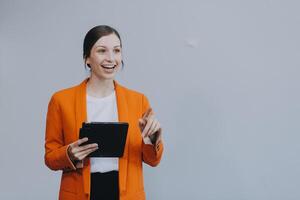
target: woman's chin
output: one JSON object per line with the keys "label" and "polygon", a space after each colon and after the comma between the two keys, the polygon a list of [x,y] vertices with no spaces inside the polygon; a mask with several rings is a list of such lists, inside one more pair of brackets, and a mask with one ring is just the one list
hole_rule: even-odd
{"label": "woman's chin", "polygon": [[103,73],[99,74],[95,74],[99,79],[112,80],[115,78],[116,74],[117,73],[108,73],[110,74],[106,73]]}
{"label": "woman's chin", "polygon": [[105,79],[109,80],[114,79],[118,71],[118,68],[109,69],[99,68],[100,69],[96,69],[93,71],[92,69],[92,76],[96,76],[99,79]]}

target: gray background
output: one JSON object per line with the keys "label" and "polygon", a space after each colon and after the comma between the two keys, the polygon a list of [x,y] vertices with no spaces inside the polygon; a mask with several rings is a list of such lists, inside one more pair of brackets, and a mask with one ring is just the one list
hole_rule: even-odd
{"label": "gray background", "polygon": [[61,172],[50,171],[43,163],[45,118],[49,98],[54,91],[80,83],[88,74],[84,69],[82,58],[82,44],[85,33],[92,27],[99,24],[107,24],[117,28],[123,37],[125,68],[118,76],[119,82],[130,88],[143,92],[148,96],[164,129],[165,150],[161,165],[156,168],[145,166],[145,188],[149,200],[179,200],[186,199],[221,200],[300,200],[300,160],[299,156],[300,82],[299,76],[300,40],[300,5],[299,1],[270,0],[228,1],[173,1],[31,1],[0,0],[0,118],[1,122],[0,169],[0,199],[38,199],[51,200],[57,198]]}

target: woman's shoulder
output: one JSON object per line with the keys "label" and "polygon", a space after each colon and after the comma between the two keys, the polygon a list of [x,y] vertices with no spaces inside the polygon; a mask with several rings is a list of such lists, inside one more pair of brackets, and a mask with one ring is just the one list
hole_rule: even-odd
{"label": "woman's shoulder", "polygon": [[56,91],[52,94],[51,99],[55,100],[56,101],[64,101],[68,100],[73,99],[76,97],[76,92],[78,89],[80,85],[73,85],[73,86],[66,88],[61,89]]}
{"label": "woman's shoulder", "polygon": [[124,91],[123,94],[125,94],[127,101],[128,104],[134,106],[142,106],[144,109],[149,107],[150,105],[147,96],[143,93],[133,89],[130,89],[126,87],[119,85],[120,89],[120,90]]}
{"label": "woman's shoulder", "polygon": [[145,97],[144,93],[141,92],[131,88],[126,87],[122,85],[118,84],[118,86],[126,95],[126,96],[134,98],[143,98]]}

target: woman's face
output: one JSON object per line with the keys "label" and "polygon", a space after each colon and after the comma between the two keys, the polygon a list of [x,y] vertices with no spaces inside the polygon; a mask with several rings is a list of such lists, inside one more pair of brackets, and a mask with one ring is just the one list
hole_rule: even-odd
{"label": "woman's face", "polygon": [[122,57],[121,47],[119,38],[114,34],[109,34],[111,35],[104,36],[99,39],[98,40],[93,46],[91,50],[90,55],[86,60],[86,64],[90,64],[92,76],[97,76],[97,78],[102,79],[114,79],[115,76],[121,65]]}

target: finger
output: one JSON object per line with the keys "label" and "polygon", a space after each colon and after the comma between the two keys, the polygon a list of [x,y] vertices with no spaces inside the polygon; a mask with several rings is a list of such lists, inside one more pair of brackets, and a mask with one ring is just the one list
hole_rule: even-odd
{"label": "finger", "polygon": [[160,126],[159,122],[157,121],[154,125],[153,129],[152,130],[148,135],[150,136],[154,134],[159,130]]}
{"label": "finger", "polygon": [[93,149],[89,149],[80,153],[78,156],[78,159],[81,160],[82,160],[86,157],[91,153],[97,150],[99,148],[95,148]]}
{"label": "finger", "polygon": [[156,129],[155,131],[155,127],[156,127],[158,123],[157,119],[154,119],[147,133],[146,132],[146,136],[149,136],[155,133]]}
{"label": "finger", "polygon": [[71,144],[70,145],[72,149],[73,147],[81,145],[83,143],[88,141],[88,138],[86,137],[83,138],[76,141]]}
{"label": "finger", "polygon": [[144,113],[142,118],[144,118],[148,116],[151,111],[151,108],[148,108],[145,113]]}
{"label": "finger", "polygon": [[146,122],[144,119],[141,118],[137,121],[139,122],[139,126],[141,131],[143,130]]}
{"label": "finger", "polygon": [[141,125],[145,125],[146,121],[145,119],[141,118],[139,120],[139,124]]}
{"label": "finger", "polygon": [[93,144],[89,144],[82,146],[80,146],[76,148],[77,152],[79,152],[89,149],[93,148],[98,147],[98,144],[96,143],[91,143]]}
{"label": "finger", "polygon": [[92,152],[98,149],[98,147],[94,147],[94,148],[84,150],[84,151],[77,152],[75,155],[75,157],[79,160],[83,160],[81,159],[82,157],[82,156],[86,155],[87,153],[87,155]]}
{"label": "finger", "polygon": [[99,145],[96,143],[91,143],[93,144],[89,144],[82,146],[76,146],[71,149],[71,153],[74,155],[77,153],[87,149],[96,147]]}
{"label": "finger", "polygon": [[146,118],[150,116],[148,115],[152,112],[152,108],[148,108],[146,112],[144,113],[142,118]]}
{"label": "finger", "polygon": [[162,139],[162,129],[161,126],[157,132],[157,136],[156,143],[155,142],[156,146]]}
{"label": "finger", "polygon": [[151,107],[151,113],[150,111],[149,116],[155,115],[154,114],[153,109]]}
{"label": "finger", "polygon": [[150,117],[147,121],[145,128],[144,128],[142,133],[143,137],[144,137],[148,136],[146,134],[148,133],[149,129],[151,126],[153,122],[153,118]]}

